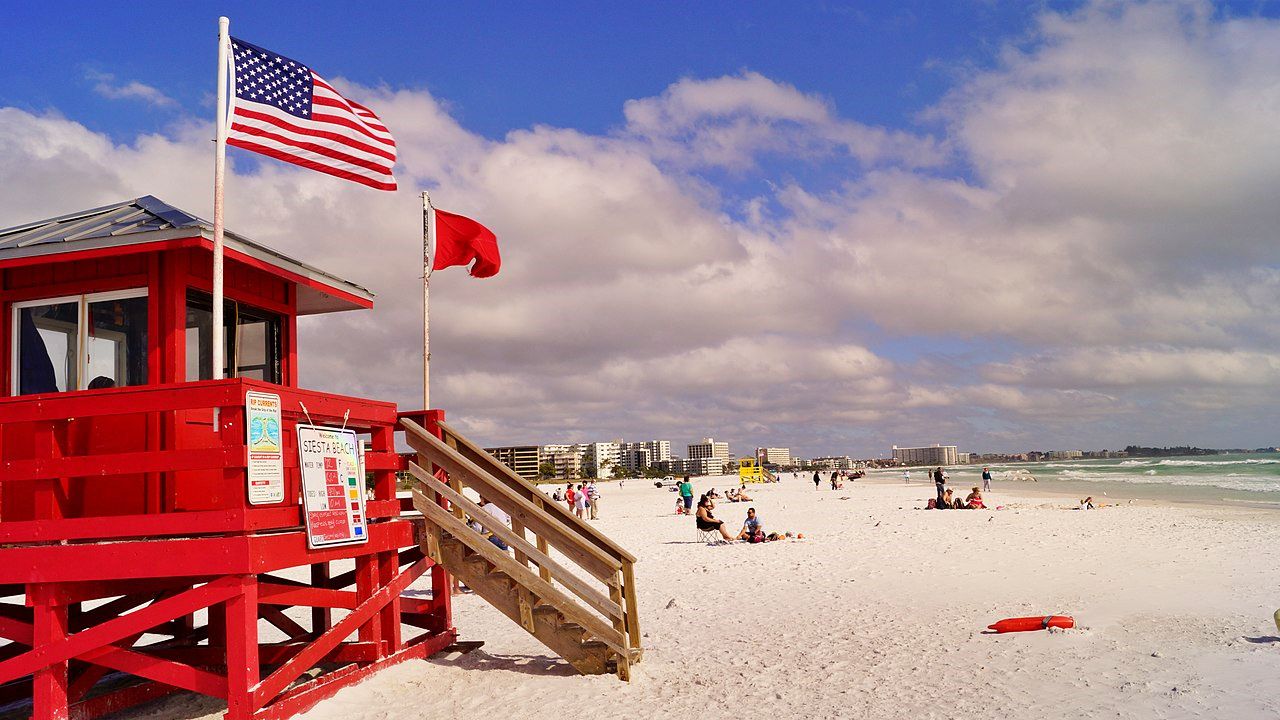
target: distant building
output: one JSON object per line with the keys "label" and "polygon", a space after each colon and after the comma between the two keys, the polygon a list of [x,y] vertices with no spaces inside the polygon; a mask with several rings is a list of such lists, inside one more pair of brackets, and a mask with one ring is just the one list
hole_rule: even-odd
{"label": "distant building", "polygon": [[811,467],[832,470],[850,470],[854,469],[854,463],[849,456],[828,456],[826,457],[815,457],[810,461]]}
{"label": "distant building", "polygon": [[670,441],[662,440],[651,440],[653,441],[630,442],[620,442],[620,466],[632,471],[642,471],[649,468],[662,461],[671,459],[671,446]]}
{"label": "distant building", "polygon": [[772,465],[783,466],[791,466],[793,462],[789,448],[764,448],[763,451],[761,461]]}
{"label": "distant building", "polygon": [[935,445],[927,447],[901,448],[895,445],[892,449],[892,457],[903,465],[927,465],[942,466],[960,464],[956,445]]}
{"label": "distant building", "polygon": [[490,448],[484,450],[523,478],[534,482],[538,479],[540,459],[540,446],[532,445],[530,446],[511,446]]}
{"label": "distant building", "polygon": [[700,443],[688,445],[688,459],[692,460],[708,458],[713,458],[719,460],[722,467],[730,460],[729,446],[727,442],[717,442],[710,438],[704,438]]}
{"label": "distant building", "polygon": [[583,460],[586,451],[584,445],[553,444],[540,447],[540,465],[550,465],[552,469],[552,477],[566,480],[577,479],[582,476]]}
{"label": "distant building", "polygon": [[621,450],[622,442],[617,440],[610,442],[596,442],[585,445],[586,450],[583,462],[586,471],[601,479],[613,478],[615,472],[621,465],[622,454]]}
{"label": "distant building", "polygon": [[658,461],[653,463],[651,467],[662,472],[677,476],[687,474],[694,474],[688,470],[687,461],[679,457]]}
{"label": "distant building", "polygon": [[732,461],[726,460],[722,460],[715,457],[706,457],[702,458],[690,458],[686,460],[687,473],[693,475],[705,475],[709,476],[718,475],[723,475],[727,466]]}
{"label": "distant building", "polygon": [[1079,450],[1056,450],[1048,453],[1048,458],[1056,460],[1060,460],[1081,459],[1083,456],[1083,452]]}
{"label": "distant building", "polygon": [[667,460],[657,462],[652,466],[656,469],[676,476],[685,475],[697,476],[706,475],[724,475],[724,464],[716,458],[692,458],[686,459],[672,458]]}
{"label": "distant building", "polygon": [[971,453],[965,452],[957,452],[957,464],[971,464]]}

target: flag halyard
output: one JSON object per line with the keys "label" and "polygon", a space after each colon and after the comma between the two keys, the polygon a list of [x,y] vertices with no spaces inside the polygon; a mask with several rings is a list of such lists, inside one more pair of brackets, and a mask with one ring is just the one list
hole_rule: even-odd
{"label": "flag halyard", "polygon": [[386,126],[371,109],[346,98],[304,64],[234,37],[231,41],[234,94],[228,138],[228,144],[381,190],[395,190],[397,186],[392,171],[396,158],[396,143]]}

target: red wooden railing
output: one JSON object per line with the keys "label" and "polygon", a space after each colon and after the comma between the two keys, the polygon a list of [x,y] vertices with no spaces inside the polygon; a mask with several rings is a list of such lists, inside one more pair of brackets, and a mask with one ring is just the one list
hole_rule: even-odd
{"label": "red wooden railing", "polygon": [[[406,463],[396,452],[397,412],[393,404],[240,379],[0,398],[0,642],[0,703],[33,697],[33,720],[85,719],[176,690],[188,690],[226,699],[231,720],[283,719],[385,665],[434,652],[455,641],[445,574],[419,551],[417,523],[396,495],[396,474]],[[295,426],[300,422],[353,428],[366,441],[365,464],[373,500],[366,499],[368,543],[309,550],[303,533]],[[281,396],[285,495],[281,503],[255,506],[248,504],[245,393],[269,392]],[[432,598],[401,597],[401,592],[428,569],[432,575]],[[265,644],[258,636],[259,620],[273,626],[289,639]],[[134,676],[132,685],[115,678],[104,692],[93,688],[110,671]],[[309,607],[309,627],[282,612],[289,606]],[[354,560],[353,570],[331,575],[331,561]],[[401,637],[401,623],[426,630],[412,638]],[[301,674],[320,665],[331,671],[309,680]],[[144,635],[167,636],[167,640],[138,644]],[[195,625],[194,612],[207,611],[205,625]],[[437,411],[414,416],[439,418]]]}
{"label": "red wooden railing", "polygon": [[[298,457],[293,427],[300,421],[347,426],[367,435],[366,469],[373,474],[374,501],[369,505],[371,519],[398,516],[400,505],[395,500],[395,472],[405,465],[395,452],[396,410],[394,404],[297,389],[245,379],[224,380],[0,399],[0,543],[19,543],[223,533],[244,533],[300,526]],[[246,499],[244,473],[246,458],[244,396],[251,389],[281,396],[284,426],[285,502],[253,507]]]}

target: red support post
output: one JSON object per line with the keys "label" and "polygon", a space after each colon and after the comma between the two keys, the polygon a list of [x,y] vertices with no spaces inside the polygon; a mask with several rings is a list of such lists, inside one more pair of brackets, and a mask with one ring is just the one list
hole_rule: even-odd
{"label": "red support post", "polygon": [[258,613],[258,592],[256,576],[241,576],[240,581],[240,592],[225,602],[225,638],[227,677],[227,705],[226,720],[250,720],[258,707],[254,700],[254,691],[259,682]]}
{"label": "red support post", "polygon": [[[400,626],[401,605],[398,593],[379,613],[379,621],[381,628],[381,636],[388,655],[397,652],[402,648]],[[385,586],[393,581],[399,570],[399,555],[397,550],[378,552],[377,563],[378,586]],[[375,474],[375,498],[380,501],[394,501],[396,490],[396,478],[394,470],[377,470]],[[371,434],[371,448],[374,453],[394,453],[394,428],[385,426],[374,429]],[[366,517],[370,516],[370,509],[366,504]]]}
{"label": "red support post", "polygon": [[[62,601],[57,585],[30,585],[28,589],[30,599],[33,603],[33,647],[54,646],[64,643],[68,635],[68,608]],[[33,720],[68,720],[68,660],[62,659],[36,669],[33,676]]]}
{"label": "red support post", "polygon": [[[313,607],[311,614],[312,622],[312,633],[317,637],[325,633],[332,625],[332,614],[329,607]],[[311,564],[311,582],[314,587],[325,587],[330,575],[329,562]]]}
{"label": "red support post", "polygon": [[[442,565],[433,565],[431,569],[432,591],[432,599],[435,606],[435,615],[441,626],[432,629],[438,632],[448,632],[452,630],[452,585],[450,575]],[[423,427],[437,437],[443,439],[443,431],[438,424],[446,419],[444,411],[427,409],[423,414]],[[441,498],[441,505],[445,505],[447,501]]]}
{"label": "red support post", "polygon": [[[365,555],[356,559],[356,600],[357,606],[361,605],[378,591],[378,568],[373,555]],[[382,643],[382,628],[375,615],[361,625],[358,634],[358,639],[363,642]]]}

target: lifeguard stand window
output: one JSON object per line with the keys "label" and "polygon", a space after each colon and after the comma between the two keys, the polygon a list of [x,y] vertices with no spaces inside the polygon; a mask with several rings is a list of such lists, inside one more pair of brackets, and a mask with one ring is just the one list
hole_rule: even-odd
{"label": "lifeguard stand window", "polygon": [[[281,383],[281,321],[277,315],[233,301],[227,301],[224,306],[224,376],[250,378],[276,383]],[[212,300],[210,295],[197,291],[189,291],[187,298],[186,343],[186,377],[188,381],[211,379],[212,327]],[[235,371],[227,359],[228,355],[235,359]]]}
{"label": "lifeguard stand window", "polygon": [[15,305],[15,394],[21,395],[146,384],[148,380],[148,302],[144,289],[20,303]]}

